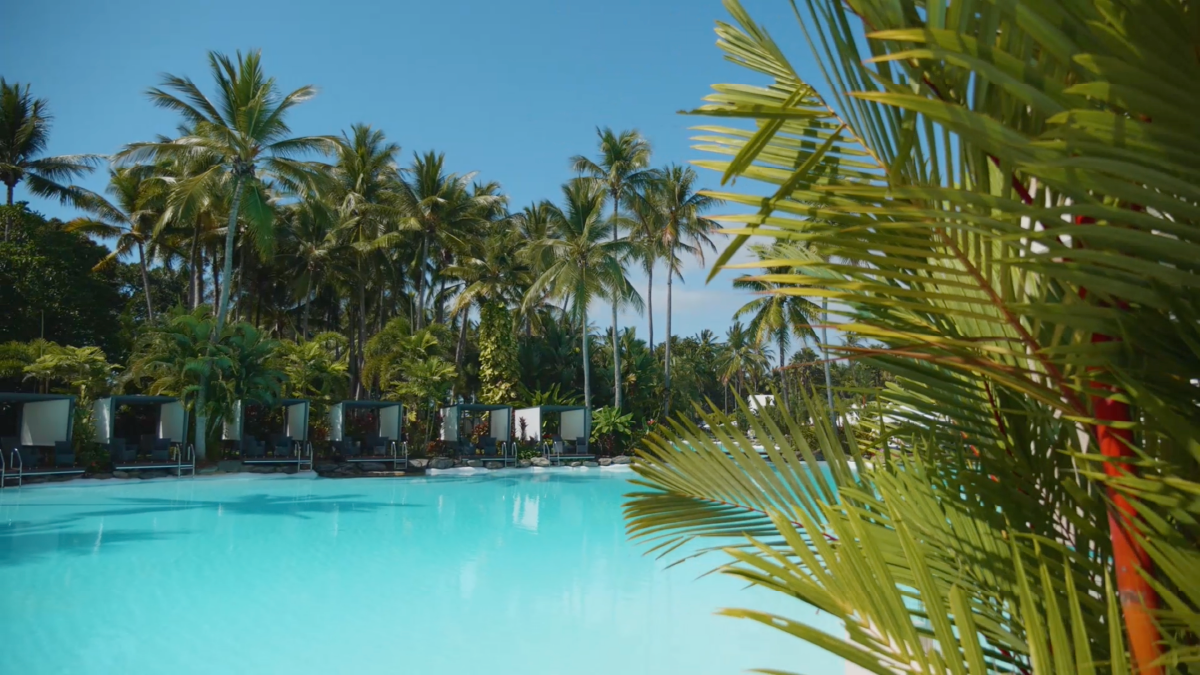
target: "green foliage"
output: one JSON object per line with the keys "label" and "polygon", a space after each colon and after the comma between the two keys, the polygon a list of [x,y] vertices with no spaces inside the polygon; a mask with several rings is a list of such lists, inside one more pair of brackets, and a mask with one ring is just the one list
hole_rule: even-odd
{"label": "green foliage", "polygon": [[614,407],[606,407],[595,410],[592,414],[591,440],[600,445],[604,454],[612,455],[625,447],[625,442],[629,437],[632,431],[633,417],[631,413],[622,413]]}
{"label": "green foliage", "polygon": [[[864,360],[892,374],[866,383],[876,397],[841,434],[828,425],[821,405],[808,400],[819,446],[809,447],[798,419],[746,415],[772,464],[712,414],[713,439],[685,420],[648,441],[642,491],[629,506],[631,532],[669,549],[700,536],[718,542],[731,564],[724,570],[838,616],[845,630],[826,635],[803,624],[742,609],[726,612],[785,630],[875,672],[971,673],[1186,672],[1197,662],[1200,625],[1198,465],[1200,353],[1196,350],[1195,266],[1180,257],[1197,235],[1195,155],[1178,144],[1193,135],[1194,119],[1174,103],[1194,96],[1195,8],[1183,3],[1031,2],[974,6],[827,0],[796,1],[796,15],[827,79],[828,98],[800,77],[780,48],[735,0],[726,0],[735,24],[718,24],[719,44],[731,61],[772,79],[769,86],[717,85],[697,115],[753,121],[754,129],[701,126],[701,148],[713,155],[699,164],[735,178],[764,182],[753,192],[716,194],[744,211],[726,216],[734,241],[718,261],[722,267],[752,235],[803,244],[820,256],[777,250],[751,278],[785,294],[826,300],[846,340],[828,347],[845,358]],[[816,475],[814,449],[829,461],[830,481]]]}
{"label": "green foliage", "polygon": [[526,407],[543,406],[574,405],[578,405],[578,398],[564,393],[560,389],[557,383],[552,385],[546,390],[540,390],[532,392],[526,399],[524,404]]}
{"label": "green foliage", "polygon": [[0,242],[0,341],[29,341],[41,337],[62,344],[99,347],[111,357],[122,360],[129,346],[121,342],[119,318],[125,306],[115,269],[93,272],[93,268],[108,255],[108,251],[79,234],[67,232],[59,221],[49,221],[19,205],[11,207],[0,206],[0,219],[13,221],[9,239]]}
{"label": "green foliage", "polygon": [[511,314],[501,304],[490,302],[482,305],[478,337],[480,356],[480,379],[481,393],[480,400],[484,403],[495,404],[510,403],[516,401],[519,384],[519,368],[516,342]]}
{"label": "green foliage", "polygon": [[79,405],[87,408],[92,401],[104,395],[111,386],[114,374],[118,367],[108,362],[103,351],[96,347],[62,347],[55,345],[43,353],[35,360],[24,368],[26,378],[49,384],[54,383],[65,384],[68,390],[77,396]]}
{"label": "green foliage", "polygon": [[323,420],[332,404],[347,397],[347,369],[346,340],[341,334],[327,332],[316,335],[307,340],[280,342],[276,356],[275,368],[283,373],[283,396],[287,398],[301,398],[311,400],[312,409],[310,419]]}

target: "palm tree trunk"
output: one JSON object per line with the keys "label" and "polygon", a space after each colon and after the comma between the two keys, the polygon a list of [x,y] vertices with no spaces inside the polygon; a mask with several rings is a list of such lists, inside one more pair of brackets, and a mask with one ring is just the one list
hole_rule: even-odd
{"label": "palm tree trunk", "polygon": [[359,295],[358,330],[359,355],[358,370],[360,374],[359,383],[359,392],[361,393],[365,386],[361,379],[361,374],[363,369],[365,357],[365,324],[366,320],[365,315],[366,310],[365,299],[366,290],[364,285],[360,286]]}
{"label": "palm tree trunk", "polygon": [[219,265],[218,249],[214,247],[211,253],[210,264],[210,269],[213,285],[213,292],[214,306],[221,293],[221,281],[218,269]]}
{"label": "palm tree trunk", "polygon": [[462,362],[464,356],[468,326],[468,313],[465,309],[460,316],[460,327],[458,340],[456,345],[455,360],[455,365],[457,370],[461,370]]}
{"label": "palm tree trunk", "polygon": [[824,373],[829,411],[830,421],[832,425],[836,428],[836,415],[834,407],[830,366],[827,334],[828,314],[827,310],[828,300],[824,297],[822,300],[822,346],[824,366]]}
{"label": "palm tree trunk", "polygon": [[666,322],[664,348],[664,382],[665,394],[664,421],[669,417],[671,404],[671,350],[673,295],[673,271],[670,266],[672,257],[668,262]]}
{"label": "palm tree trunk", "polygon": [[[13,219],[13,215],[11,212],[6,215],[4,225],[4,236],[3,238],[5,242],[9,241],[10,233],[10,226]],[[14,184],[6,184],[7,190],[7,205],[11,208],[14,204]]]}
{"label": "palm tree trunk", "polygon": [[203,262],[200,244],[200,221],[197,217],[193,233],[190,255],[191,274],[190,278],[191,306],[193,310],[201,304],[203,283]]}
{"label": "palm tree trunk", "polygon": [[420,258],[417,263],[417,297],[416,320],[413,324],[413,330],[420,330],[424,324],[424,309],[425,301],[424,294],[425,290],[424,265],[428,255],[428,238],[427,236],[422,239],[422,253]]}
{"label": "palm tree trunk", "polygon": [[144,244],[139,241],[138,244],[139,258],[139,262],[147,311],[147,321],[152,323],[154,319],[150,285],[145,256]]}
{"label": "palm tree trunk", "polygon": [[346,333],[348,337],[348,365],[350,377],[349,390],[353,398],[357,400],[358,381],[359,377],[357,366],[358,361],[355,347],[356,341],[356,331],[354,330],[355,320],[353,303],[349,302],[347,308],[347,320]]}
{"label": "palm tree trunk", "polygon": [[653,264],[648,269],[648,281],[647,285],[648,289],[647,298],[648,334],[648,345],[651,355],[653,355],[654,347],[654,335],[653,304],[652,298],[653,290]]}
{"label": "palm tree trunk", "polygon": [[788,395],[785,376],[785,350],[784,337],[781,333],[778,340],[779,350],[779,371],[780,389],[782,393],[784,407],[788,408]]}
{"label": "palm tree trunk", "polygon": [[309,318],[312,301],[313,274],[310,272],[306,286],[305,302],[302,314],[301,335],[301,339],[307,340],[308,336]]}
{"label": "palm tree trunk", "polygon": [[[622,408],[621,373],[618,316],[618,297],[612,297],[612,332],[614,375],[614,407],[619,412]],[[619,215],[619,192],[613,194],[613,243],[618,242],[618,233],[617,222]]]}
{"label": "palm tree trunk", "polygon": [[590,418],[591,406],[590,372],[589,339],[586,306],[582,311],[582,340],[583,362],[584,386],[584,404]]}

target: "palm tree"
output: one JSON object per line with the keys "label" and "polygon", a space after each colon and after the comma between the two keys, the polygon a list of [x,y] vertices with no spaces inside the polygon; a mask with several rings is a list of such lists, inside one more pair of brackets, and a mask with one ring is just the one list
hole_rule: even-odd
{"label": "palm tree", "polygon": [[[425,326],[427,290],[444,268],[442,253],[444,249],[456,243],[460,244],[467,235],[477,231],[495,205],[503,201],[503,197],[486,191],[471,191],[471,181],[474,174],[458,175],[444,171],[444,154],[431,151],[422,156],[415,154],[413,162],[396,186],[398,206],[405,218],[399,223],[400,230],[416,233],[420,241],[419,254],[414,266],[417,293],[414,326],[418,330]],[[398,239],[394,236],[381,238],[379,246],[393,246]],[[431,250],[438,255],[431,259]]]}
{"label": "palm tree", "polygon": [[215,336],[223,329],[228,313],[238,221],[244,210],[250,233],[259,246],[268,249],[273,238],[271,202],[259,173],[291,185],[312,182],[319,177],[319,167],[293,158],[307,153],[331,151],[336,141],[328,136],[291,137],[286,118],[291,109],[313,97],[317,91],[309,84],[281,96],[274,78],[267,77],[261,67],[260,51],[243,54],[239,50],[235,60],[213,51],[208,54],[210,69],[218,91],[215,100],[206,96],[190,78],[164,75],[162,86],[147,91],[155,105],[180,113],[191,127],[188,134],[170,141],[131,143],[117,157],[128,162],[149,158],[164,160],[202,156],[217,159],[208,170],[189,178],[178,187],[185,192],[197,187],[212,188],[228,182],[231,195],[225,239],[221,292],[213,327]]}
{"label": "palm tree", "polygon": [[299,335],[302,340],[308,338],[311,308],[315,300],[314,295],[338,266],[340,260],[349,254],[350,250],[345,241],[344,232],[354,227],[358,219],[339,208],[323,195],[314,193],[283,209],[280,247],[280,258],[290,279],[294,280],[297,298],[303,305]]}
{"label": "palm tree", "polygon": [[[122,160],[204,158],[212,162],[210,168],[176,185],[179,194],[213,191],[228,186],[231,195],[225,236],[222,280],[210,343],[221,335],[226,321],[233,278],[233,264],[238,221],[243,208],[254,239],[261,249],[269,249],[273,239],[271,202],[258,171],[292,186],[312,182],[320,176],[319,167],[292,158],[300,154],[332,150],[335,140],[327,136],[291,137],[285,118],[291,109],[315,95],[315,88],[308,84],[281,97],[274,79],[266,76],[261,67],[261,52],[242,54],[239,50],[235,61],[214,51],[208,54],[210,69],[217,86],[216,101],[206,96],[190,78],[164,75],[163,88],[153,87],[147,92],[156,105],[180,113],[191,127],[188,134],[171,141],[132,143],[117,156]],[[208,387],[202,382],[198,388],[197,429],[204,430],[209,407],[204,400]],[[197,455],[205,456],[205,434],[197,433]]]}
{"label": "palm tree", "polygon": [[94,236],[116,239],[112,252],[94,267],[97,272],[136,250],[141,274],[148,321],[154,321],[154,314],[147,260],[147,249],[153,246],[159,222],[166,205],[167,184],[153,177],[156,167],[146,166],[111,169],[106,192],[114,198],[115,204],[90,191],[78,201],[78,206],[93,214],[96,218],[79,218],[68,223],[67,228]]}
{"label": "palm tree", "polygon": [[[612,219],[611,236],[614,243],[618,240],[620,227],[619,215],[622,204],[655,177],[656,172],[648,168],[651,156],[651,145],[635,130],[627,130],[617,133],[608,127],[596,130],[599,141],[600,158],[595,162],[581,155],[571,158],[572,169],[580,174],[589,176],[601,185],[612,204]],[[615,303],[612,308],[612,338],[614,367],[614,407],[619,411],[622,407],[620,354],[618,318],[618,307]]]}
{"label": "palm tree", "polygon": [[757,344],[754,333],[746,328],[740,321],[734,321],[727,332],[725,343],[719,354],[718,363],[723,384],[727,387],[730,381],[736,379],[738,397],[749,391],[744,384],[749,376],[751,387],[756,387],[758,374],[769,367],[770,350]]}
{"label": "palm tree", "polygon": [[[748,328],[754,336],[756,344],[761,345],[774,341],[778,349],[780,383],[785,405],[787,404],[787,389],[783,381],[786,365],[786,358],[793,334],[804,340],[815,337],[810,321],[822,310],[806,297],[771,292],[781,289],[780,284],[761,277],[748,275],[737,278],[733,283],[734,287],[755,291],[757,296],[736,311],[734,319],[751,316]],[[750,248],[761,265],[777,269],[781,260],[801,260],[811,262],[806,251],[778,242],[771,246],[755,245]],[[827,377],[827,391],[833,389]],[[787,269],[795,270],[794,266]]]}
{"label": "palm tree", "polygon": [[452,314],[460,317],[460,330],[455,353],[455,367],[461,369],[468,323],[467,315],[472,308],[480,308],[490,302],[497,302],[507,306],[519,305],[531,281],[529,271],[522,259],[522,237],[516,229],[499,229],[476,243],[474,252],[463,255],[459,261],[445,270],[445,275],[458,280],[463,286],[452,307]]}
{"label": "palm tree", "polygon": [[[73,155],[49,157],[39,157],[48,146],[52,117],[49,112],[47,99],[33,99],[28,85],[9,84],[0,76],[0,181],[7,187],[7,206],[13,206],[15,186],[24,180],[31,193],[38,196],[58,199],[65,204],[76,204],[82,194],[77,187],[63,185],[61,181],[87,174],[103,159],[95,155]],[[4,237],[6,242],[9,237],[9,223],[6,218]]]}
{"label": "palm tree", "polygon": [[692,254],[703,264],[705,249],[715,248],[709,236],[716,228],[716,222],[702,215],[722,202],[718,199],[696,190],[698,176],[692,168],[671,164],[659,173],[659,178],[651,184],[649,200],[661,213],[660,247],[667,262],[667,302],[664,364],[665,414],[669,415],[671,403],[671,352],[673,296],[673,279],[682,277],[682,253]]}
{"label": "palm tree", "polygon": [[626,240],[610,238],[611,231],[620,225],[619,218],[605,219],[603,209],[606,196],[603,186],[587,179],[574,179],[563,186],[563,206],[549,206],[550,236],[532,244],[536,252],[545,251],[549,263],[526,293],[525,303],[540,301],[546,295],[562,299],[569,304],[569,311],[581,334],[584,378],[584,405],[590,409],[591,404],[589,336],[587,307],[594,299],[607,298],[615,304],[625,300],[637,306],[641,306],[641,300],[627,278],[621,262],[631,254],[631,244]]}

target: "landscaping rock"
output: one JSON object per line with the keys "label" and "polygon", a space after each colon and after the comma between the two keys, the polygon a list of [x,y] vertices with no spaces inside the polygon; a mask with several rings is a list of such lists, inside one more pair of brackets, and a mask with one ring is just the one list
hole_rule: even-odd
{"label": "landscaping rock", "polygon": [[421,459],[409,459],[409,467],[420,469],[424,469],[428,467],[432,460],[423,458]]}
{"label": "landscaping rock", "polygon": [[331,473],[335,471],[339,468],[339,465],[335,463],[324,463],[320,464],[315,464],[314,469],[318,474]]}
{"label": "landscaping rock", "polygon": [[160,470],[149,470],[147,471],[141,471],[140,477],[144,479],[161,478],[166,477],[169,475],[166,471]]}
{"label": "landscaping rock", "polygon": [[585,461],[584,463],[583,461],[583,466],[588,467],[598,467],[601,465],[597,462],[591,461]]}
{"label": "landscaping rock", "polygon": [[90,476],[93,478],[102,480],[114,478],[112,473],[97,473]]}
{"label": "landscaping rock", "polygon": [[631,463],[631,458],[627,456],[621,455],[612,458],[612,464],[617,465],[627,465]]}
{"label": "landscaping rock", "polygon": [[457,468],[460,467],[464,467],[468,466],[468,460],[455,459],[453,466]]}
{"label": "landscaping rock", "polygon": [[114,478],[125,479],[132,477],[127,471],[116,470],[111,473]]}
{"label": "landscaping rock", "polygon": [[220,460],[217,465],[217,470],[223,473],[237,473],[243,470],[243,463],[239,460]]}
{"label": "landscaping rock", "polygon": [[484,464],[483,460],[467,460],[467,466],[471,468],[483,468]]}
{"label": "landscaping rock", "polygon": [[282,472],[286,474],[295,474],[298,472],[298,468],[294,465],[290,465],[283,468]]}
{"label": "landscaping rock", "polygon": [[434,469],[443,470],[449,469],[455,466],[455,461],[448,458],[435,458],[430,462],[429,467]]}
{"label": "landscaping rock", "polygon": [[605,457],[599,459],[598,464],[601,466],[608,466],[612,464],[612,459]]}
{"label": "landscaping rock", "polygon": [[530,460],[532,466],[541,467],[547,467],[551,466],[550,460],[544,457],[537,457]]}
{"label": "landscaping rock", "polygon": [[582,466],[582,462],[578,461],[572,461],[567,465],[574,468]]}
{"label": "landscaping rock", "polygon": [[384,471],[388,469],[388,467],[381,463],[373,462],[363,462],[360,466],[362,471]]}
{"label": "landscaping rock", "polygon": [[211,475],[215,474],[218,470],[218,466],[207,466],[205,467],[201,467],[196,470],[199,475]]}
{"label": "landscaping rock", "polygon": [[267,465],[249,465],[242,468],[246,472],[260,474],[274,473],[274,467]]}
{"label": "landscaping rock", "polygon": [[519,459],[516,464],[517,468],[530,468],[533,464],[532,460],[528,459]]}
{"label": "landscaping rock", "polygon": [[485,468],[492,470],[502,469],[504,467],[504,463],[499,461],[488,461],[484,463]]}

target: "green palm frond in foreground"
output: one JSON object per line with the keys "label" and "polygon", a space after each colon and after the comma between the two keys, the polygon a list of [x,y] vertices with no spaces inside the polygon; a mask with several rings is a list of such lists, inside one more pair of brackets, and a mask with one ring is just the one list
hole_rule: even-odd
{"label": "green palm frond in foreground", "polygon": [[754,453],[720,449],[749,447],[745,438],[708,439],[695,427],[679,426],[651,442],[639,471],[645,489],[629,503],[631,532],[671,548],[695,537],[718,537],[733,560],[725,570],[828,610],[845,623],[846,635],[821,635],[804,626],[740,611],[838,653],[874,672],[968,673],[1187,672],[1200,666],[1200,444],[1200,275],[1200,163],[1196,84],[1200,82],[1200,23],[1194,3],[1167,0],[976,3],[803,0],[792,7],[826,79],[822,92],[801,78],[775,42],[734,0],[726,1],[735,23],[718,25],[719,44],[729,59],[769,79],[765,86],[719,85],[695,113],[724,121],[700,128],[701,166],[768,185],[768,197],[736,192],[713,193],[746,212],[724,218],[734,239],[719,267],[752,235],[796,242],[821,250],[821,260],[767,259],[753,277],[777,293],[829,301],[839,328],[869,338],[875,346],[828,345],[843,357],[867,359],[896,376],[843,433],[835,434],[815,411],[818,450],[828,459],[836,490],[811,479],[801,427],[755,429],[775,460],[772,469]]}

